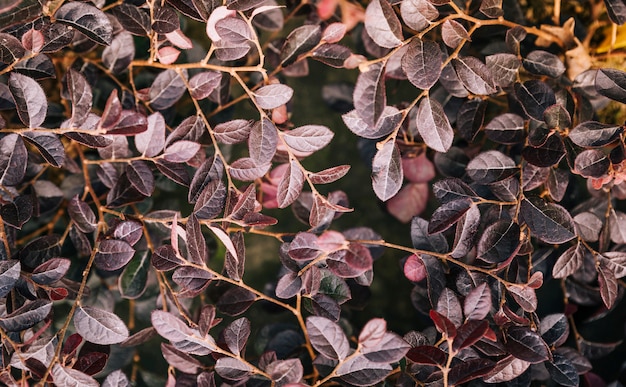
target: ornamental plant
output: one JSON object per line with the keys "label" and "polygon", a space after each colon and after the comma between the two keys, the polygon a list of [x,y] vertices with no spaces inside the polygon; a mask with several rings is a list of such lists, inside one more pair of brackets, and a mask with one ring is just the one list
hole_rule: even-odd
{"label": "ornamental plant", "polygon": [[[626,161],[624,122],[626,75],[623,68],[626,3],[622,0],[558,0],[539,4],[514,0],[328,0],[298,1],[252,0],[72,1],[1,0],[0,5],[0,378],[2,385],[169,386],[493,385],[498,383],[600,386],[618,379],[623,360],[623,279],[626,275]],[[392,321],[382,313],[361,310],[378,275],[396,267],[403,273],[386,292],[370,292],[392,306],[406,298],[416,310]],[[383,222],[365,224],[342,184],[355,184],[373,192],[391,215]],[[309,93],[323,93],[340,125],[329,127],[305,113]],[[350,154],[350,165],[337,162],[338,153],[320,153],[336,136],[358,144],[362,155]],[[371,169],[371,182],[345,183],[359,166]],[[386,227],[402,225],[405,234],[384,238]],[[259,263],[258,248],[268,252],[273,261]],[[310,87],[295,87],[297,78],[308,78]],[[338,77],[355,80],[355,84],[329,83]],[[262,265],[273,271],[271,280],[262,277]]]}

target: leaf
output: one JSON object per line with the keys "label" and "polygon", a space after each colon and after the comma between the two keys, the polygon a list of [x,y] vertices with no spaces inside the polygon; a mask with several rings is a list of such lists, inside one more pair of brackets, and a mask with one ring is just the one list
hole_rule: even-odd
{"label": "leaf", "polygon": [[151,23],[149,14],[135,5],[123,3],[115,7],[111,10],[116,17],[119,23],[129,32],[134,35],[141,36],[147,36],[151,30]]}
{"label": "leaf", "polygon": [[469,185],[457,178],[447,178],[438,181],[433,184],[433,193],[443,204],[454,200],[465,198],[473,198],[478,196]]}
{"label": "leaf", "polygon": [[419,255],[412,254],[405,262],[403,268],[404,275],[412,282],[420,282],[427,277],[427,271],[424,263]]}
{"label": "leaf", "polygon": [[522,117],[512,113],[504,113],[493,118],[484,128],[485,133],[488,138],[493,141],[504,144],[517,144],[524,140],[525,135],[524,128],[524,121]]}
{"label": "leaf", "polygon": [[585,247],[580,243],[569,248],[558,258],[553,267],[552,274],[554,278],[565,278],[577,272],[583,263],[585,254]]}
{"label": "leaf", "polygon": [[48,53],[55,52],[70,44],[74,36],[74,29],[64,24],[58,23],[52,23],[43,27],[41,31],[44,36],[44,44],[39,51],[42,53]]}
{"label": "leaf", "polygon": [[411,223],[411,236],[413,247],[417,249],[442,253],[447,253],[449,248],[447,241],[443,234],[437,233],[432,234],[428,233],[428,228],[429,222],[419,217],[414,217]]}
{"label": "leaf", "polygon": [[462,216],[473,206],[473,201],[469,198],[463,198],[444,203],[434,211],[429,222],[428,231],[430,234],[444,231],[459,221]]}
{"label": "leaf", "polygon": [[482,184],[488,184],[500,181],[516,173],[518,169],[517,165],[511,158],[496,150],[489,150],[479,154],[470,161],[466,168],[466,171],[470,178],[476,182]]}
{"label": "leaf", "polygon": [[98,246],[98,250],[95,255],[94,263],[99,269],[107,271],[114,271],[123,267],[131,260],[134,255],[135,251],[128,243],[122,240],[108,239],[100,242]]}
{"label": "leaf", "polygon": [[96,229],[97,221],[96,216],[87,203],[79,199],[78,195],[75,195],[68,204],[68,213],[74,224],[79,230],[84,233],[88,233],[92,232]]}
{"label": "leaf", "polygon": [[464,86],[470,93],[478,95],[489,95],[496,92],[496,85],[487,66],[475,57],[468,56],[453,59],[453,65],[457,75]]}
{"label": "leaf", "polygon": [[265,371],[270,375],[272,380],[278,384],[283,383],[288,384],[292,383],[292,387],[302,380],[304,372],[304,370],[300,359],[288,359],[284,360],[280,360],[272,362],[266,367]]}
{"label": "leaf", "polygon": [[540,325],[540,333],[545,342],[550,346],[559,346],[564,344],[569,335],[569,322],[566,316],[560,312],[542,317]]}
{"label": "leaf", "polygon": [[122,273],[119,278],[119,286],[120,294],[123,298],[130,299],[138,299],[145,291],[147,286],[148,276],[148,272],[150,267],[149,252],[140,252],[138,259],[131,260]]}
{"label": "leaf", "polygon": [[376,363],[383,363],[385,364],[398,362],[402,359],[411,347],[410,345],[397,334],[390,332],[385,332],[380,340],[374,346],[365,346],[361,351],[361,352],[365,358]]}
{"label": "leaf", "polygon": [[557,244],[566,242],[576,237],[575,226],[572,217],[562,206],[555,204],[546,202],[542,199],[537,197],[526,197],[521,203],[520,210],[520,214],[530,229],[534,236],[547,243],[553,243]]}
{"label": "leaf", "polygon": [[67,87],[72,105],[72,114],[71,118],[72,122],[72,126],[78,127],[84,123],[87,118],[92,106],[92,101],[93,99],[91,87],[88,83],[84,76],[80,73],[70,69],[67,73],[66,77]]}
{"label": "leaf", "polygon": [[269,119],[264,118],[252,127],[248,141],[248,145],[250,156],[254,163],[259,166],[264,165],[270,162],[275,154],[278,141],[277,129]]}
{"label": "leaf", "polygon": [[22,136],[25,140],[34,145],[44,159],[51,165],[58,168],[62,166],[65,161],[66,156],[64,146],[56,134],[37,131],[30,131],[26,132],[21,132]]}
{"label": "leaf", "polygon": [[520,243],[520,228],[518,224],[509,220],[502,219],[488,226],[483,233],[478,243],[477,252],[477,257],[489,263],[501,263],[506,261],[514,255],[518,251]]}
{"label": "leaf", "polygon": [[579,376],[576,367],[572,364],[568,358],[558,353],[553,353],[553,362],[546,362],[545,364],[552,380],[563,386],[575,387],[579,385]]}
{"label": "leaf", "polygon": [[358,76],[354,91],[354,103],[357,114],[368,126],[375,127],[378,120],[382,115],[386,105],[386,98],[384,78],[385,68],[383,64],[378,63],[370,66],[367,71],[363,72]]}
{"label": "leaf", "polygon": [[4,260],[0,262],[0,298],[6,297],[14,287],[18,280],[20,276],[21,270],[21,265],[19,260]]}
{"label": "leaf", "polygon": [[620,25],[624,24],[626,21],[626,4],[619,0],[603,0],[610,20],[614,23]]}
{"label": "leaf", "polygon": [[494,368],[494,362],[488,359],[474,358],[465,360],[461,363],[454,366],[450,369],[449,376],[449,382],[453,385],[460,385],[469,381],[483,376],[489,373]]}
{"label": "leaf", "polygon": [[391,366],[389,364],[381,363],[375,363],[368,360],[363,356],[356,356],[342,363],[341,364],[336,371],[336,375],[340,377],[344,381],[352,385],[359,386],[372,386],[377,384],[386,378],[392,370]]}
{"label": "leaf", "polygon": [[24,224],[31,218],[35,209],[33,202],[34,197],[30,195],[22,195],[18,196],[10,202],[1,206],[0,210],[0,214],[4,223],[20,230]]}
{"label": "leaf", "polygon": [[296,273],[291,271],[281,277],[278,282],[276,286],[275,292],[277,297],[284,299],[289,299],[299,294],[302,288],[302,278]]}
{"label": "leaf", "polygon": [[457,333],[455,325],[445,316],[441,314],[435,310],[430,310],[429,316],[434,323],[436,328],[445,338],[454,339]]}
{"label": "leaf", "polygon": [[229,324],[224,330],[222,334],[225,342],[231,352],[236,355],[239,356],[243,350],[251,332],[250,327],[250,323],[247,318],[243,317],[236,320]]}
{"label": "leaf", "polygon": [[19,135],[12,133],[0,138],[0,184],[8,186],[14,186],[20,184],[25,176],[28,156],[26,148],[22,139]]}
{"label": "leaf", "polygon": [[509,285],[507,289],[515,301],[521,306],[524,311],[531,313],[536,311],[537,305],[537,297],[534,289],[528,286]]}
{"label": "leaf", "polygon": [[484,379],[485,382],[490,383],[497,383],[510,381],[521,375],[529,368],[531,363],[514,357],[510,355],[498,362],[494,368]]}
{"label": "leaf", "polygon": [[9,77],[8,85],[16,105],[18,115],[23,124],[32,129],[38,128],[42,125],[46,117],[48,105],[46,96],[41,86],[33,79],[27,76],[18,73],[12,72]]}
{"label": "leaf", "polygon": [[148,95],[149,101],[152,107],[157,110],[164,110],[174,105],[182,96],[186,89],[185,80],[181,76],[186,77],[186,73],[182,73],[182,76],[176,71],[172,69],[169,69],[159,73],[150,87]]}
{"label": "leaf", "polygon": [[483,320],[488,315],[491,310],[492,306],[491,290],[486,283],[482,283],[470,291],[465,298],[463,308],[463,312],[467,320]]}
{"label": "leaf", "polygon": [[574,161],[574,171],[584,177],[590,178],[599,178],[604,176],[608,173],[611,163],[608,157],[600,149],[587,149],[577,155]]}
{"label": "leaf", "polygon": [[[601,68],[596,72],[594,85],[597,92],[601,95],[622,103],[626,103],[626,72],[617,69],[605,68]],[[624,13],[623,17],[623,21],[626,21],[626,6],[622,4]]]}
{"label": "leaf", "polygon": [[518,326],[511,326],[506,333],[506,341],[505,345],[512,355],[519,359],[526,361],[532,364],[540,363],[551,358],[551,355],[548,347],[541,337],[535,332],[526,327]]}
{"label": "leaf", "polygon": [[92,307],[88,306],[79,306],[74,316],[74,324],[77,332],[88,341],[93,343],[102,345],[117,344],[129,337],[128,329],[121,319],[113,313]]}
{"label": "leaf", "polygon": [[152,171],[148,166],[146,162],[141,160],[134,160],[127,164],[125,170],[131,185],[140,193],[148,197],[152,195],[155,187],[154,177]]}
{"label": "leaf", "polygon": [[282,67],[288,66],[295,63],[299,56],[313,49],[321,40],[321,26],[312,24],[310,25],[303,25],[293,30],[287,37],[280,51],[280,57]]}
{"label": "leaf", "polygon": [[608,267],[604,265],[600,264],[596,269],[598,273],[598,282],[600,289],[600,294],[603,301],[607,309],[611,309],[615,303],[618,295],[619,287],[616,277],[613,271]]}
{"label": "leaf", "polygon": [[556,78],[562,75],[566,70],[565,66],[558,56],[543,50],[535,50],[530,52],[524,57],[522,62],[525,69],[532,74],[550,76],[548,77]]}
{"label": "leaf", "polygon": [[340,179],[347,174],[351,167],[348,165],[341,165],[339,166],[333,167],[314,173],[310,171],[308,176],[310,181],[314,184],[326,184],[331,183]]}
{"label": "leaf", "polygon": [[307,153],[311,153],[323,148],[330,143],[334,135],[332,131],[326,127],[321,125],[305,125],[282,133],[282,138],[289,147],[298,152]]}
{"label": "leaf", "polygon": [[[406,52],[402,57],[402,69],[411,83],[416,87],[423,90],[429,90],[439,79],[443,62],[441,58],[441,51],[437,43],[414,38],[409,44]],[[401,7],[410,2],[411,1],[402,1]]]}
{"label": "leaf", "polygon": [[200,194],[194,206],[194,214],[199,219],[212,219],[221,213],[224,208],[225,201],[227,192],[226,187],[221,180],[213,180],[208,184]]}
{"label": "leaf", "polygon": [[253,120],[236,119],[216,125],[213,129],[216,140],[225,144],[235,144],[247,140],[254,122]]}
{"label": "leaf", "polygon": [[222,377],[231,380],[241,380],[245,379],[252,373],[252,369],[250,365],[243,361],[236,358],[230,357],[222,357],[217,360],[215,367],[215,372]]}
{"label": "leaf", "polygon": [[456,326],[460,326],[463,321],[463,316],[461,306],[459,302],[458,298],[454,292],[448,288],[444,288],[439,297],[437,301],[436,307],[436,311],[447,318],[451,322]]}
{"label": "leaf", "polygon": [[522,105],[523,108],[527,115],[539,121],[542,121],[545,110],[556,103],[555,93],[549,85],[542,81],[538,80],[529,80],[522,84],[516,83],[515,86],[515,94]]}
{"label": "leaf", "polygon": [[152,27],[154,31],[160,34],[165,34],[173,32],[180,29],[180,22],[178,16],[174,10],[175,9],[165,6],[155,7],[153,14]]}
{"label": "leaf", "polygon": [[397,108],[390,106],[385,106],[381,115],[373,128],[363,121],[356,110],[353,110],[343,115],[342,118],[347,127],[354,133],[361,137],[372,139],[378,139],[391,133],[398,126],[403,116]]}
{"label": "leaf", "polygon": [[116,35],[109,46],[105,47],[102,53],[102,61],[105,67],[115,74],[119,74],[125,71],[129,66],[135,56],[135,46],[133,38],[129,32],[123,31]]}
{"label": "leaf", "polygon": [[315,316],[311,316],[306,319],[306,325],[310,340],[312,345],[316,350],[329,359],[342,360],[348,356],[350,348],[347,338],[340,326],[334,322],[324,317]]}
{"label": "leaf", "polygon": [[147,128],[146,130],[135,135],[135,147],[143,156],[150,157],[154,157],[160,154],[163,149],[165,141],[165,120],[161,113],[156,112],[147,117]]}
{"label": "leaf", "polygon": [[34,301],[28,302],[16,309],[11,313],[4,316],[0,321],[0,328],[8,332],[19,332],[32,327],[42,321],[48,316],[52,309],[52,302],[47,300],[39,299]]}
{"label": "leaf", "polygon": [[397,193],[401,189],[403,174],[402,169],[402,165],[400,157],[400,152],[395,142],[388,140],[376,154],[372,163],[372,182],[374,190],[379,199],[383,201],[387,201]]}
{"label": "leaf", "polygon": [[288,167],[278,185],[277,192],[277,199],[279,208],[285,208],[291,204],[297,199],[301,192],[305,181],[305,177],[300,165],[297,161],[293,160],[289,163]]}
{"label": "leaf", "polygon": [[480,5],[479,11],[489,18],[497,18],[505,14],[502,8],[503,0],[483,0]]}
{"label": "leaf", "polygon": [[219,87],[223,75],[219,72],[213,71],[204,71],[198,73],[190,78],[189,83],[189,88],[191,96],[196,99],[200,100],[209,97],[211,93]]}
{"label": "leaf", "polygon": [[276,108],[287,103],[293,97],[293,89],[286,85],[282,84],[271,84],[269,85],[263,86],[253,93],[257,104],[261,109],[266,109],[268,110]]}
{"label": "leaf", "polygon": [[611,143],[618,139],[623,130],[623,126],[618,126],[609,124],[605,124],[595,121],[585,121],[578,125],[569,132],[569,139],[577,145],[584,147],[602,147]]}
{"label": "leaf", "polygon": [[[522,64],[516,55],[505,53],[496,53],[496,54],[485,56],[485,64],[492,74],[496,84],[501,87],[507,87],[513,85],[517,78],[519,68]],[[488,0],[485,0],[481,5],[485,3]]]}
{"label": "leaf", "polygon": [[339,44],[322,44],[313,51],[311,58],[319,61],[329,66],[336,68],[343,68],[346,61],[353,55],[349,48]]}
{"label": "leaf", "polygon": [[444,42],[448,47],[452,48],[456,48],[461,44],[466,41],[472,41],[467,31],[464,26],[460,23],[454,20],[446,20],[442,25],[441,30],[442,38]]}
{"label": "leaf", "polygon": [[67,24],[76,29],[95,42],[100,44],[107,45],[111,44],[112,38],[113,28],[107,16],[100,10],[94,6],[86,3],[74,2],[69,2],[62,5],[55,14],[54,16],[57,21]]}
{"label": "leaf", "polygon": [[442,106],[436,100],[429,98],[423,98],[417,111],[416,122],[419,122],[418,129],[419,133],[427,146],[439,152],[445,153],[450,149],[454,137],[454,133]]}
{"label": "leaf", "polygon": [[179,350],[171,344],[161,343],[161,351],[163,356],[168,363],[168,364],[181,371],[186,373],[195,374],[201,369],[202,365],[200,362],[191,356],[180,350]]}
{"label": "leaf", "polygon": [[367,5],[365,16],[365,29],[374,42],[378,45],[385,48],[393,48],[399,46],[402,42],[402,26],[391,5],[385,0],[374,0]]}
{"label": "leaf", "polygon": [[95,379],[88,375],[76,369],[65,367],[57,363],[53,366],[50,374],[54,380],[55,384],[59,385],[72,386],[77,386],[96,387],[100,385]]}
{"label": "leaf", "polygon": [[125,374],[120,370],[115,370],[108,375],[104,380],[101,386],[104,387],[129,387],[131,386],[130,382]]}
{"label": "leaf", "polygon": [[234,287],[225,292],[219,299],[216,306],[224,313],[231,316],[236,316],[246,311],[258,298],[251,292],[245,289],[238,287]]}
{"label": "leaf", "polygon": [[23,58],[25,54],[25,50],[21,43],[19,39],[7,33],[0,33],[0,62],[6,64],[11,64]]}
{"label": "leaf", "polygon": [[439,12],[437,8],[427,0],[406,0],[400,3],[400,14],[405,24],[410,28],[418,32],[429,26],[432,21],[436,20],[439,16]]}
{"label": "leaf", "polygon": [[447,357],[446,353],[437,347],[424,345],[412,347],[406,355],[406,357],[416,364],[431,365],[445,365]]}
{"label": "leaf", "polygon": [[185,140],[181,140],[173,143],[166,148],[163,154],[163,158],[167,161],[174,163],[183,163],[189,161],[200,150],[201,146],[199,143]]}

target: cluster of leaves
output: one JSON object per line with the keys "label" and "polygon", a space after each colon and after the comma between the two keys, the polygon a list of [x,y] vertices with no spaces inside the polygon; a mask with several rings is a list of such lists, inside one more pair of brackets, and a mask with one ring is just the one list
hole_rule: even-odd
{"label": "cluster of leaves", "polygon": [[[622,123],[601,123],[597,112],[608,104],[626,104],[626,71],[592,66],[593,31],[626,23],[626,7],[622,0],[590,1],[589,31],[575,36],[574,19],[561,18],[561,1],[555,1],[553,24],[529,26],[517,1],[374,0],[364,5],[346,0],[301,1],[278,4],[275,0],[51,1],[20,0],[0,3],[0,381],[9,386],[40,383],[54,385],[224,385],[318,386],[337,383],[367,387],[385,381],[403,386],[509,382],[524,385],[549,379],[564,386],[596,385],[615,376],[595,374],[590,360],[609,354],[620,342],[597,342],[581,333],[580,325],[612,313],[623,295],[620,279],[626,275],[626,137]],[[412,246],[395,245],[367,226],[334,231],[333,219],[352,211],[346,193],[324,188],[349,173],[350,165],[325,165],[323,170],[308,169],[303,161],[328,145],[341,127],[331,128],[312,122],[297,126],[301,112],[291,110],[298,91],[288,86],[289,78],[309,75],[309,60],[359,73],[342,121],[360,140],[371,164],[372,190],[398,220],[407,223]],[[397,251],[406,279],[414,284],[411,302],[432,324],[400,334],[389,331],[385,319],[375,317],[361,327],[349,320],[344,309],[355,293],[372,285],[374,263],[386,249]],[[254,233],[280,242],[278,279],[267,288],[258,288],[246,264],[246,241]],[[278,221],[265,210],[291,207],[305,231],[277,232],[272,228]],[[253,317],[255,303],[280,316],[279,322]],[[421,217],[431,192],[439,204],[428,218]],[[152,357],[158,345],[168,371],[159,372]],[[562,302],[542,301],[543,290],[562,292]]]}

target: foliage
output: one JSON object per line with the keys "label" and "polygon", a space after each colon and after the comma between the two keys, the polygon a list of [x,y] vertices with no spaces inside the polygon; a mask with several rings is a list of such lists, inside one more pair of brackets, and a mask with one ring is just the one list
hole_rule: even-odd
{"label": "foliage", "polygon": [[[404,386],[547,382],[568,386],[612,381],[617,376],[595,369],[591,361],[607,355],[620,345],[619,337],[585,334],[584,325],[617,315],[626,274],[626,158],[624,125],[599,114],[608,104],[618,111],[626,101],[626,72],[608,64],[620,56],[617,26],[626,23],[626,7],[622,0],[553,2],[551,20],[536,20],[541,11],[512,0],[373,0],[363,4],[346,0],[290,1],[280,5],[275,0],[53,1],[0,1],[0,289],[1,383],[8,385],[244,385],[298,386],[395,384]],[[344,100],[343,123],[357,136],[371,170],[373,191],[396,219],[406,224],[412,247],[383,240],[374,224],[339,230],[333,220],[353,210],[340,184],[351,168],[325,159],[321,171],[307,162],[346,128],[321,125],[293,109],[292,102],[306,94],[289,86],[291,77],[307,77],[311,60],[321,62],[331,71],[359,73],[353,89]],[[399,261],[412,288],[411,302],[429,324],[406,332],[391,333],[382,315],[357,325],[349,301],[373,283],[374,260]],[[278,241],[279,276],[269,287],[256,286],[249,241],[254,235]],[[277,218],[296,216],[306,227],[277,232]],[[566,18],[587,6],[583,19]],[[290,207],[294,214],[269,210]],[[360,214],[348,214],[356,226]],[[341,95],[341,85],[328,89]]]}

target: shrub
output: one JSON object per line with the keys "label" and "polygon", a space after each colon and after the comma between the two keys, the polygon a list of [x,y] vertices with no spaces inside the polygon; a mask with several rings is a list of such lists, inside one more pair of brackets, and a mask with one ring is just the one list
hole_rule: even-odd
{"label": "shrub", "polygon": [[[357,385],[443,385],[546,382],[569,386],[615,381],[621,361],[593,362],[618,348],[624,331],[619,310],[626,267],[626,156],[622,104],[626,102],[626,72],[619,70],[626,9],[622,0],[576,1],[535,6],[516,1],[374,0],[368,3],[328,0],[277,3],[273,0],[192,0],[92,2],[24,0],[0,3],[0,334],[3,346],[0,379],[5,385],[130,385]],[[380,235],[386,224],[361,224],[341,186],[352,166],[339,163],[334,153],[319,154],[345,127],[328,127],[291,104],[321,89],[296,87],[294,77],[308,77],[319,86],[336,75],[340,77],[358,76],[354,88],[338,83],[326,86],[326,100],[341,111],[344,125],[357,136],[376,196],[401,223],[412,246]],[[411,295],[389,290],[381,295],[388,304],[409,296],[422,321],[389,321],[395,326],[409,326],[404,332],[391,332],[383,315],[358,311],[374,277],[374,260],[401,267],[405,276],[391,282],[412,284]],[[267,284],[251,247],[259,243],[275,257],[278,279]],[[325,64],[323,73],[308,65],[313,60]]]}

